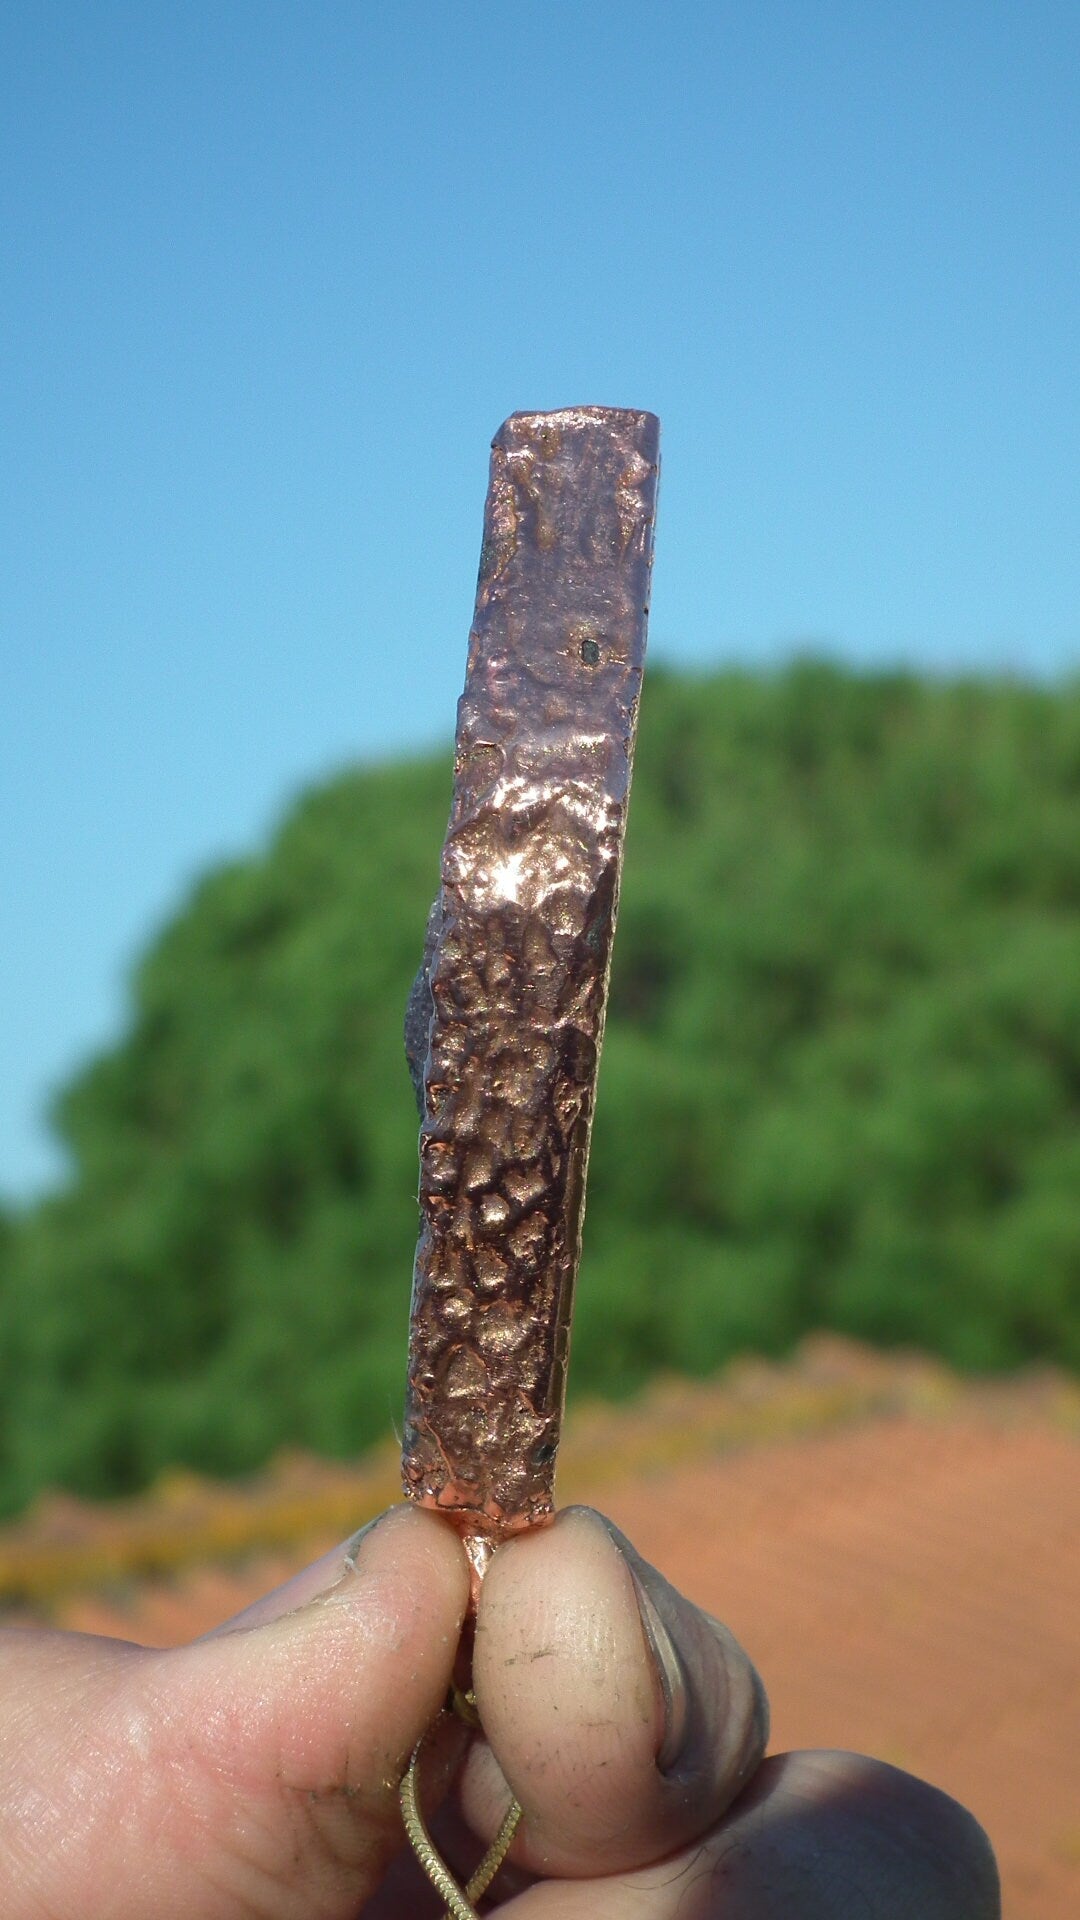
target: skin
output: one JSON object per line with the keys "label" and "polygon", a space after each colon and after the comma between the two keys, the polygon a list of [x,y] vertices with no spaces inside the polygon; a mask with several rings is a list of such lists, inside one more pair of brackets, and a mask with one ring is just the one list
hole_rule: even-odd
{"label": "skin", "polygon": [[[440,1907],[402,1847],[396,1787],[409,1755],[445,1700],[470,1591],[465,1553],[449,1527],[426,1513],[400,1507],[243,1615],[190,1647],[164,1652],[82,1635],[10,1631],[0,1634],[0,1855],[7,1920],[356,1920],[422,1920]],[[440,1850],[465,1878],[515,1793],[525,1810],[517,1841],[496,1889],[511,1920],[998,1920],[1000,1904],[991,1847],[972,1816],[937,1790],[884,1764],[851,1753],[805,1752],[763,1758],[768,1721],[761,1684],[732,1636],[666,1584],[598,1514],[570,1508],[553,1525],[499,1549],[481,1589],[473,1669],[485,1738],[445,1715],[423,1753],[424,1799]],[[656,1648],[670,1675],[681,1676],[687,1710],[673,1730]]]}

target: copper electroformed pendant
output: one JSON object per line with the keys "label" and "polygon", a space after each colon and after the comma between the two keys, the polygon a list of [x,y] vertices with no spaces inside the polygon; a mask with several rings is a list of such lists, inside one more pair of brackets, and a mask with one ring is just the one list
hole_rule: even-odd
{"label": "copper electroformed pendant", "polygon": [[413,1289],[403,1461],[407,1497],[455,1520],[480,1571],[488,1545],[551,1515],[598,1061],[603,1026],[644,651],[657,486],[659,422],[648,412],[586,407],[510,417],[493,443],[475,616],[458,719],[452,806],[424,959],[410,1002],[406,1038],[420,1105],[420,1232]]}

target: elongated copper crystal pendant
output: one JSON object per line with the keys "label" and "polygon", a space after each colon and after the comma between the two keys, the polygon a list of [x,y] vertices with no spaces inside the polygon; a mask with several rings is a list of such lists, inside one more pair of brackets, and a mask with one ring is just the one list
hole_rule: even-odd
{"label": "elongated copper crystal pendant", "polygon": [[407,1045],[420,1105],[420,1230],[413,1291],[403,1455],[404,1490],[412,1500],[453,1517],[474,1545],[503,1537],[551,1515],[596,1079],[603,1025],[645,641],[658,470],[659,422],[649,413],[591,407],[511,416],[494,440],[475,615],[458,718],[454,786],[438,894],[406,1022]]}

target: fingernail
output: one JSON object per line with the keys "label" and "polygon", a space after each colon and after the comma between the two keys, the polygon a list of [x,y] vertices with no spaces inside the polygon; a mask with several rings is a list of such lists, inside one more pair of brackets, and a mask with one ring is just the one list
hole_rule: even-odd
{"label": "fingernail", "polygon": [[646,1578],[631,1563],[630,1567],[645,1636],[654,1660],[662,1694],[664,1710],[664,1733],[656,1761],[661,1772],[667,1772],[679,1758],[685,1745],[688,1719],[688,1688],[682,1661]]}
{"label": "fingernail", "polygon": [[664,1729],[656,1760],[658,1769],[665,1773],[672,1769],[682,1754],[687,1741],[690,1696],[685,1665],[676,1644],[677,1622],[673,1617],[670,1588],[662,1576],[638,1555],[630,1542],[603,1515],[596,1515],[624,1560],[632,1579],[645,1639],[653,1661],[661,1693]]}
{"label": "fingernail", "polygon": [[293,1576],[284,1584],[257,1599],[248,1607],[202,1637],[207,1639],[268,1624],[298,1610],[330,1592],[357,1569],[357,1558],[364,1540],[386,1516],[380,1513],[345,1541]]}
{"label": "fingernail", "polygon": [[379,1524],[386,1517],[385,1513],[380,1513],[357,1530],[343,1546],[342,1555],[346,1568],[350,1571],[356,1572],[357,1558],[361,1544],[364,1540]]}
{"label": "fingernail", "polygon": [[724,1674],[722,1723],[741,1730],[732,1752],[743,1755],[729,1779],[736,1782],[757,1765],[768,1742],[769,1704],[761,1679],[723,1623],[685,1602],[675,1589],[616,1532],[634,1582],[646,1638],[654,1655],[666,1711],[665,1735],[656,1762],[661,1773],[683,1773],[700,1765],[711,1747],[715,1758],[718,1728],[715,1697],[711,1707],[706,1704],[718,1673]]}

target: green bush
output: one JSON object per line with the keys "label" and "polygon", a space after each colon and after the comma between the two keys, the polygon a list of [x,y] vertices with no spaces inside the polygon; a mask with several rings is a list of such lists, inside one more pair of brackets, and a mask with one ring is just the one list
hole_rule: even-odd
{"label": "green bush", "polygon": [[[933,1349],[961,1367],[1007,1367],[1035,1356],[1080,1365],[1080,690],[858,674],[806,661],[774,675],[651,676],[647,686],[597,1122],[573,1372],[574,1390],[624,1391],[658,1368],[710,1370],[739,1348],[779,1352],[812,1326]],[[443,757],[349,773],[303,799],[265,853],[210,874],[137,968],[127,1037],[72,1082],[55,1113],[74,1171],[64,1188],[21,1217],[0,1218],[0,1499],[9,1511],[50,1481],[97,1493],[136,1487],[173,1460],[221,1473],[251,1468],[284,1442],[343,1454],[388,1431],[398,1415],[416,1211],[416,1118],[401,1049],[401,1016],[434,887],[450,787]]]}

